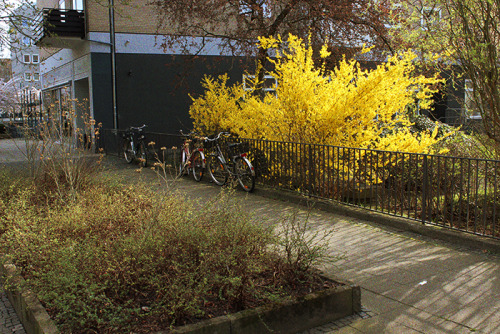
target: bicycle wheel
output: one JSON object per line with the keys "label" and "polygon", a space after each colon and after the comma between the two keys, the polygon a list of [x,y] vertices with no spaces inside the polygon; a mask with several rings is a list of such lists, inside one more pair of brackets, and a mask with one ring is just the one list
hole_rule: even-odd
{"label": "bicycle wheel", "polygon": [[235,159],[235,173],[237,176],[240,185],[245,191],[250,192],[254,190],[255,184],[255,173],[251,164],[246,158],[239,158],[241,157]]}
{"label": "bicycle wheel", "polygon": [[191,165],[192,165],[193,175],[194,179],[199,182],[202,179],[204,171],[203,158],[203,154],[199,151],[195,151],[192,156]]}
{"label": "bicycle wheel", "polygon": [[142,167],[146,167],[147,165],[147,150],[145,145],[144,142],[140,142],[138,150],[139,166]]}
{"label": "bicycle wheel", "polygon": [[187,157],[186,152],[183,148],[181,155],[181,161],[180,163],[178,177],[183,176],[186,172],[187,167],[186,162],[187,164]]}
{"label": "bicycle wheel", "polygon": [[228,176],[225,166],[222,161],[220,157],[215,155],[208,155],[207,158],[207,166],[208,172],[210,176],[214,183],[220,186],[224,185],[227,182]]}
{"label": "bicycle wheel", "polygon": [[123,143],[123,151],[126,162],[130,164],[133,161],[134,157],[134,156],[130,139],[125,139]]}

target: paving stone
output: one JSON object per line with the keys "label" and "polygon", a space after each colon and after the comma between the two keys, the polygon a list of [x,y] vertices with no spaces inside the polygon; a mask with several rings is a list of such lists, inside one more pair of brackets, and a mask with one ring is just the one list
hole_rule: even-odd
{"label": "paving stone", "polygon": [[349,325],[349,329],[352,328],[358,331],[363,333],[378,334],[382,333],[387,334],[392,333],[396,334],[406,333],[410,334],[419,333],[423,333],[412,328],[396,322],[392,321],[388,322],[386,319],[378,316],[368,319],[359,320]]}
{"label": "paving stone", "polygon": [[12,333],[19,334],[24,334],[26,333],[15,311],[7,297],[4,290],[0,286],[0,334],[8,334]]}

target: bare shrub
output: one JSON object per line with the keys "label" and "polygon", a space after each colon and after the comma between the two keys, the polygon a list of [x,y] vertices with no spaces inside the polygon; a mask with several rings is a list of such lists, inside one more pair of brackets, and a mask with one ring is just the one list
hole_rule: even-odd
{"label": "bare shrub", "polygon": [[[74,199],[78,191],[92,183],[97,174],[102,156],[91,153],[94,140],[99,134],[99,127],[89,115],[78,116],[73,108],[65,111],[64,117],[55,117],[49,113],[48,118],[42,120],[35,126],[26,122],[17,130],[23,133],[24,147],[20,149],[28,162],[30,173],[39,191],[44,194],[57,194],[60,199],[67,199],[68,193],[70,199]],[[85,108],[86,102],[73,101],[78,108]],[[74,126],[80,123],[80,127]]]}

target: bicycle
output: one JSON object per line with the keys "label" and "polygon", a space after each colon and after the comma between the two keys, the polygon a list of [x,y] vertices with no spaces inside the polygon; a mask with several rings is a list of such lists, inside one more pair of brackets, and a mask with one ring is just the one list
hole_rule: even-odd
{"label": "bicycle", "polygon": [[123,134],[123,147],[124,157],[127,163],[131,163],[135,160],[139,160],[139,164],[142,168],[147,166],[147,152],[146,145],[144,141],[145,137],[144,129],[147,125],[143,125],[139,127],[129,127]]}
{"label": "bicycle", "polygon": [[181,136],[185,137],[185,139],[182,148],[181,159],[181,163],[179,169],[179,176],[192,172],[195,180],[199,182],[202,179],[205,168],[205,156],[202,147],[195,142],[202,138],[198,138],[196,133],[192,132],[188,134],[183,134],[182,130],[180,130]]}
{"label": "bicycle", "polygon": [[248,192],[253,192],[255,185],[255,170],[251,163],[247,158],[247,150],[243,149],[243,143],[227,143],[227,147],[229,154],[229,159],[225,158],[224,154],[219,142],[221,136],[229,136],[229,133],[221,132],[213,139],[205,138],[205,144],[213,146],[213,150],[207,156],[206,165],[209,174],[214,183],[221,186],[227,183],[229,177],[236,177],[241,187]]}

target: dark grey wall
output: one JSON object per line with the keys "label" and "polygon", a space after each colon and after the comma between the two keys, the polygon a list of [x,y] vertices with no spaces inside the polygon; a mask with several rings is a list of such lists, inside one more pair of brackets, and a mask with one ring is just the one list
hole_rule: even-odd
{"label": "dark grey wall", "polygon": [[460,71],[458,67],[454,66],[453,72],[449,71],[442,73],[443,77],[446,79],[447,93],[448,98],[447,101],[446,119],[446,123],[457,126],[462,124],[465,120],[463,116],[463,104],[464,100],[465,92],[464,88],[465,82],[463,78],[458,78],[457,75]]}
{"label": "dark grey wall", "polygon": [[218,76],[227,72],[231,83],[241,81],[246,62],[244,58],[203,56],[195,58],[187,56],[156,55],[118,54],[116,59],[117,79],[117,106],[119,117],[119,127],[138,126],[147,123],[149,132],[176,133],[181,129],[186,131],[192,129],[192,124],[188,111],[192,102],[189,96],[199,96],[203,91],[201,80],[205,74]]}
{"label": "dark grey wall", "polygon": [[93,99],[94,117],[97,123],[101,122],[104,129],[105,128],[113,128],[113,114],[111,88],[111,60],[109,54],[92,53],[91,56],[92,82],[92,93]]}
{"label": "dark grey wall", "polygon": [[[189,95],[196,97],[203,92],[201,81],[205,74],[217,76],[228,72],[230,84],[242,80],[242,74],[253,65],[253,61],[245,58],[213,56],[205,56],[195,57],[179,55],[125,54],[116,54],[117,102],[118,122],[120,130],[131,126],[148,125],[148,131],[175,134],[181,129],[186,131],[192,129],[192,123],[188,111],[192,102]],[[110,58],[109,54],[92,54],[92,87],[94,103],[94,115],[97,122],[102,122],[104,128],[113,128],[113,112],[112,108]],[[446,89],[435,96],[435,110],[429,116],[434,119],[438,119],[449,124],[455,124],[458,120],[462,121],[460,104],[463,97],[463,82],[453,85],[451,73],[443,73],[443,77],[447,79]],[[368,63],[364,67],[371,68],[374,64]]]}
{"label": "dark grey wall", "polygon": [[433,95],[433,110],[422,110],[422,114],[427,116],[434,121],[434,120],[438,120],[444,123],[457,126],[461,125],[464,120],[462,112],[462,106],[464,95],[464,80],[456,77],[454,73],[459,73],[457,72],[445,71],[441,73],[441,77],[445,80],[445,84],[440,91]]}

